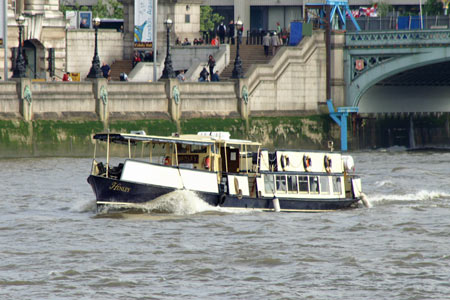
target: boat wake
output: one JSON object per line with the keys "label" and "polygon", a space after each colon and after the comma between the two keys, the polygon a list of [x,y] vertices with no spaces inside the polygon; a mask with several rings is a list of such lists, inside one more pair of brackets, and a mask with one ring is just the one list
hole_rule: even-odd
{"label": "boat wake", "polygon": [[434,191],[421,190],[415,193],[399,194],[372,194],[369,196],[367,196],[367,199],[372,205],[377,204],[383,204],[400,202],[404,203],[405,202],[419,202],[441,200],[446,200],[450,201],[450,195],[449,193]]}
{"label": "boat wake", "polygon": [[226,213],[236,213],[236,211],[230,209],[212,206],[201,199],[195,192],[187,190],[178,190],[159,197],[149,202],[140,204],[118,205],[111,206],[100,213],[107,213],[111,211],[124,210],[133,211],[138,213],[159,214],[169,214],[179,216],[190,215],[207,212]]}
{"label": "boat wake", "polygon": [[71,213],[72,212],[81,213],[90,212],[94,212],[96,207],[96,205],[95,200],[90,200],[86,201],[86,199],[78,199],[78,200],[74,202],[70,208]]}

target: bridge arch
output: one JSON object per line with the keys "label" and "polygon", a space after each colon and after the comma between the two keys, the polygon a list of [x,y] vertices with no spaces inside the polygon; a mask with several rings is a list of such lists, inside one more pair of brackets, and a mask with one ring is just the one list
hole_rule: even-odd
{"label": "bridge arch", "polygon": [[[346,89],[345,105],[361,107],[361,101],[366,101],[370,98],[369,94],[373,91],[372,87],[383,81],[388,83],[387,79],[401,73],[416,70],[442,62],[450,63],[450,29],[434,29],[430,30],[394,30],[387,31],[347,32],[345,36],[344,57],[344,73]],[[449,93],[450,84],[446,83],[441,87],[446,89],[445,94]],[[450,109],[450,105],[443,105],[439,103],[438,108]]]}
{"label": "bridge arch", "polygon": [[[446,61],[450,61],[450,50],[446,47],[438,47],[434,48],[405,48],[394,52],[390,49],[385,49],[391,51],[386,51],[382,49],[378,49],[376,55],[383,57],[382,62],[372,67],[352,80],[352,72],[353,66],[349,66],[349,70],[347,76],[347,91],[346,104],[350,106],[358,106],[362,96],[370,88],[379,82],[390,77],[405,71],[412,70],[424,66]],[[356,53],[350,54],[347,60],[349,62],[354,62],[356,57],[369,56],[376,53],[365,52],[363,53]]]}

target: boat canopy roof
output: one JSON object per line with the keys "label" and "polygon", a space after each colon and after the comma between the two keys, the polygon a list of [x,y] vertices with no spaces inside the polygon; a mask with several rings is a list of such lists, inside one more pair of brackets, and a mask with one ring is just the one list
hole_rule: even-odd
{"label": "boat canopy roof", "polygon": [[192,145],[207,146],[212,145],[218,143],[240,145],[248,145],[259,146],[262,144],[246,140],[230,139],[224,140],[213,137],[207,136],[193,135],[195,134],[190,135],[172,136],[168,137],[160,136],[154,136],[139,134],[117,133],[100,133],[94,135],[93,139],[94,139],[106,142],[109,134],[109,139],[111,143],[127,144],[129,140],[131,143],[142,142],[166,143],[185,144]]}

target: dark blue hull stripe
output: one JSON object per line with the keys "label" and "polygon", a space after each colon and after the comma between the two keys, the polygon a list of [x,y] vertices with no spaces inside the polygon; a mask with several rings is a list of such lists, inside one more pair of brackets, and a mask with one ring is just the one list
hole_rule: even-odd
{"label": "dark blue hull stripe", "polygon": [[[96,196],[97,205],[112,205],[143,204],[176,190],[175,188],[128,182],[121,181],[103,177],[90,175],[87,182],[91,185]],[[322,211],[344,209],[353,207],[360,199],[313,199],[279,198],[281,211]],[[213,206],[218,206],[230,208],[245,209],[274,210],[273,199],[268,197],[260,198],[243,197],[240,199],[235,195],[224,195],[212,193],[200,192],[195,193],[204,201]]]}

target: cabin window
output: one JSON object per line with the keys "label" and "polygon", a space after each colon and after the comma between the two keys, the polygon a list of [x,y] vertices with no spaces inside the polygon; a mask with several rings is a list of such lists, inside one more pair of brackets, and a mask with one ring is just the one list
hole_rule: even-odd
{"label": "cabin window", "polygon": [[309,179],[309,187],[310,193],[319,193],[319,185],[318,176],[310,176]]}
{"label": "cabin window", "polygon": [[287,180],[288,192],[291,193],[297,193],[297,176],[287,176]]}
{"label": "cabin window", "polygon": [[302,193],[308,193],[308,176],[298,176],[298,183],[299,191]]}
{"label": "cabin window", "polygon": [[188,145],[182,144],[177,144],[177,153],[187,153],[188,151]]}
{"label": "cabin window", "polygon": [[342,194],[342,190],[341,177],[333,177],[332,181],[333,183],[333,190],[335,194]]}
{"label": "cabin window", "polygon": [[191,153],[205,153],[207,152],[207,148],[206,146],[192,145],[191,146]]}
{"label": "cabin window", "polygon": [[274,182],[274,176],[272,175],[264,175],[264,179],[265,193],[270,193],[274,194],[275,193]]}
{"label": "cabin window", "polygon": [[321,193],[328,194],[330,193],[329,179],[328,176],[321,176],[319,177],[320,181],[320,187]]}
{"label": "cabin window", "polygon": [[286,181],[286,176],[282,175],[277,175],[276,178],[276,182],[277,192],[287,193],[286,192],[286,186],[287,188]]}

